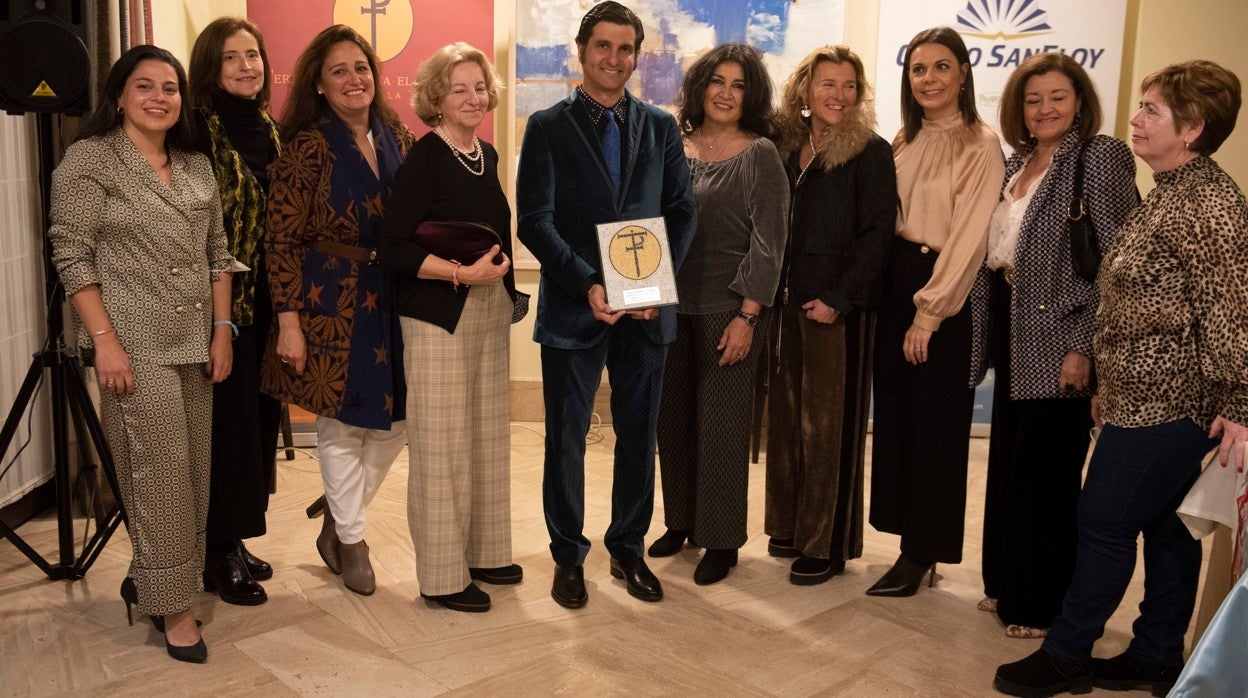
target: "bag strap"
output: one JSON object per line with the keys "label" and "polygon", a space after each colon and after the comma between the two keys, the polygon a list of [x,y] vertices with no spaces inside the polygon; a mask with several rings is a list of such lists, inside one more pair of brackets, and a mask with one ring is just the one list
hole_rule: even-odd
{"label": "bag strap", "polygon": [[1074,180],[1074,196],[1071,201],[1068,216],[1071,221],[1080,221],[1085,213],[1084,198],[1084,174],[1085,154],[1091,139],[1083,140],[1078,152],[1078,156]]}

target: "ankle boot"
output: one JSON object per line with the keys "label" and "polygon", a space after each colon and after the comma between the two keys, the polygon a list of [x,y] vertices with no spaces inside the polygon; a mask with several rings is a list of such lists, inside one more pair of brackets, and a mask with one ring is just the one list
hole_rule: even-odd
{"label": "ankle boot", "polygon": [[240,540],[236,540],[238,552],[252,578],[257,581],[264,581],[272,578],[273,574],[273,570],[271,564],[251,553],[246,547],[244,541]]}
{"label": "ankle boot", "polygon": [[738,549],[707,549],[696,567],[694,574],[694,580],[697,585],[708,585],[722,580],[727,577],[732,568],[736,566],[738,559]]}
{"label": "ankle boot", "polygon": [[223,556],[210,558],[205,561],[205,568],[203,572],[204,591],[217,593],[224,602],[237,605],[253,606],[265,603],[268,598],[262,586],[253,579],[244,560],[235,547]]}
{"label": "ankle boot", "polygon": [[914,595],[922,584],[923,580],[927,578],[929,588],[934,585],[935,563],[915,560],[902,553],[891,569],[866,592],[866,595],[888,597],[905,597]]}
{"label": "ankle boot", "polygon": [[325,505],[322,529],[316,541],[317,550],[328,569],[335,575],[341,574],[340,542],[336,533],[335,520],[327,505]]}
{"label": "ankle boot", "polygon": [[348,544],[344,543],[339,544],[342,565],[341,572],[345,586],[350,590],[361,595],[367,596],[373,594],[376,588],[375,575],[369,559],[369,549],[367,543],[362,540],[357,543]]}
{"label": "ankle boot", "polygon": [[648,550],[649,557],[655,558],[672,556],[680,552],[684,545],[686,539],[692,531],[686,530],[667,529],[663,535],[652,543]]}

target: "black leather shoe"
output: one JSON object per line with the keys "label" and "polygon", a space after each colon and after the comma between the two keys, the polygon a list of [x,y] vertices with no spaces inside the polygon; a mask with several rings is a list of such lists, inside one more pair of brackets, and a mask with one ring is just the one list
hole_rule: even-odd
{"label": "black leather shoe", "polygon": [[224,602],[237,605],[253,606],[265,603],[268,597],[262,586],[251,577],[236,548],[220,558],[206,559],[203,577],[205,591],[217,593]]}
{"label": "black leather shoe", "polygon": [[421,597],[432,602],[443,606],[451,610],[476,613],[489,611],[491,607],[491,600],[488,594],[471,582],[463,591],[446,595],[427,595],[421,592]]}
{"label": "black leather shoe", "polygon": [[792,584],[807,586],[820,584],[843,572],[845,568],[845,561],[818,558],[800,555],[791,566],[789,579]]}
{"label": "black leather shoe", "polygon": [[520,565],[512,564],[507,566],[492,568],[469,568],[470,578],[477,581],[495,585],[510,585],[520,583],[523,579],[523,571]]}
{"label": "black leather shoe", "polygon": [[773,557],[784,558],[794,558],[800,555],[799,551],[794,546],[794,538],[783,538],[769,537],[768,554]]}
{"label": "black leather shoe", "polygon": [[238,552],[252,578],[257,581],[264,581],[272,578],[273,574],[272,566],[268,562],[253,555],[246,547],[242,540],[238,540],[237,543]]}
{"label": "black leather shoe", "polygon": [[1092,691],[1093,675],[1090,664],[1071,664],[1054,658],[1041,648],[1019,661],[999,666],[995,675],[993,685],[996,690],[1011,695],[1032,698],[1042,698],[1063,692],[1086,693]]}
{"label": "black leather shoe", "polygon": [[866,595],[885,597],[906,597],[914,595],[926,576],[929,588],[934,585],[935,563],[913,560],[902,553],[891,569],[887,572],[871,587],[867,590]]}
{"label": "black leather shoe", "polygon": [[556,565],[551,594],[552,598],[561,606],[571,609],[577,609],[586,606],[588,597],[584,583],[582,565]]}
{"label": "black leather shoe", "polygon": [[720,581],[728,576],[731,568],[735,567],[738,561],[738,549],[707,549],[697,566],[694,573],[694,582],[699,585],[708,585]]}
{"label": "black leather shoe", "polygon": [[641,600],[651,602],[659,601],[664,597],[661,585],[656,576],[651,572],[643,559],[639,557],[626,560],[619,560],[612,558],[610,564],[610,573],[614,578],[625,580],[628,592],[632,596]]}
{"label": "black leather shoe", "polygon": [[649,557],[656,558],[673,556],[680,552],[683,548],[684,544],[690,533],[690,530],[680,530],[668,529],[663,535],[654,541],[648,549],[647,553]]}
{"label": "black leather shoe", "polygon": [[1174,667],[1156,664],[1135,658],[1125,652],[1110,659],[1092,659],[1092,669],[1095,687],[1117,691],[1140,690],[1150,690],[1152,695],[1160,697],[1167,695],[1182,671],[1182,666]]}
{"label": "black leather shoe", "polygon": [[166,639],[166,649],[169,656],[178,661],[193,663],[204,663],[207,658],[207,648],[202,636],[199,641],[194,645],[188,646],[181,646],[173,645]]}

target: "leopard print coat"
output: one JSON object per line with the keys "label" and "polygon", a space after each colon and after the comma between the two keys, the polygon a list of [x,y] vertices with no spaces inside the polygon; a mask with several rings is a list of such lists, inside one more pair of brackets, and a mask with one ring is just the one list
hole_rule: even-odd
{"label": "leopard print coat", "polygon": [[1199,157],[1179,167],[1154,176],[1157,186],[1125,222],[1099,276],[1100,305],[1096,317],[1095,351],[1100,381],[1101,410],[1105,421],[1126,428],[1149,426],[1190,418],[1205,429],[1220,415],[1240,424],[1248,424],[1248,202],[1233,180],[1210,158]]}

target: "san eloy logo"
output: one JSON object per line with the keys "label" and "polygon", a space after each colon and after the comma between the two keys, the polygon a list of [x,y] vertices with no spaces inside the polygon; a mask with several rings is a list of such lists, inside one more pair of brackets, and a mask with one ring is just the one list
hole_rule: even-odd
{"label": "san eloy logo", "polygon": [[334,4],[333,22],[350,26],[368,40],[381,61],[385,62],[397,56],[407,45],[412,35],[414,26],[413,11],[409,0],[339,0]]}
{"label": "san eloy logo", "polygon": [[[955,26],[964,37],[998,42],[987,47],[968,45],[968,51],[972,66],[1013,69],[1032,54],[1055,51],[1068,54],[1085,68],[1094,69],[1105,52],[1105,48],[1071,47],[1055,43],[1046,43],[1040,38],[1055,32],[1049,21],[1047,11],[1040,7],[1037,0],[971,0],[956,15]],[[898,51],[896,61],[902,67],[907,46],[903,44]]]}

